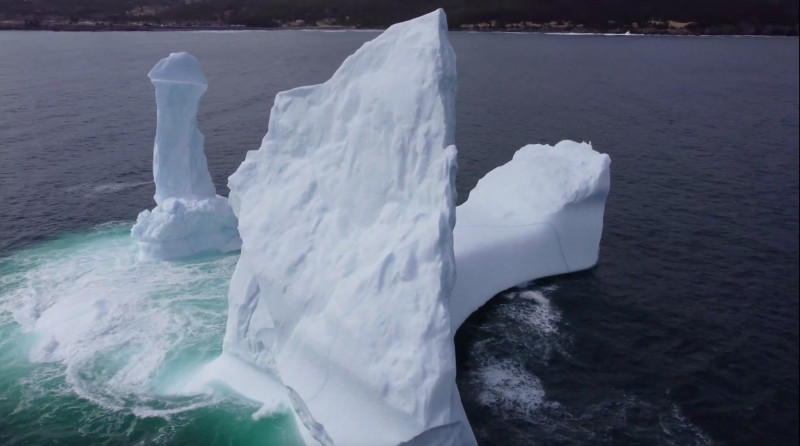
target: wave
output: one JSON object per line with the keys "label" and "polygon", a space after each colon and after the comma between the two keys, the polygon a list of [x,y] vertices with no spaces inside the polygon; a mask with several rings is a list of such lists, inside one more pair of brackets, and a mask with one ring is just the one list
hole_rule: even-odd
{"label": "wave", "polygon": [[488,313],[481,323],[470,328],[477,340],[470,343],[464,366],[459,369],[459,388],[479,443],[491,443],[501,434],[506,444],[532,444],[546,439],[559,444],[613,444],[620,441],[677,445],[709,445],[714,443],[709,436],[685,417],[680,408],[666,396],[662,398],[650,397],[646,398],[620,390],[596,387],[587,382],[579,382],[579,378],[553,377],[553,367],[566,371],[582,368],[586,365],[572,357],[574,347],[571,331],[562,321],[563,316],[557,305],[557,285],[539,286],[535,282],[522,285],[499,295],[482,312]]}
{"label": "wave", "polygon": [[65,190],[70,193],[78,193],[83,194],[88,197],[105,194],[119,192],[127,189],[145,186],[152,184],[152,180],[146,181],[126,182],[106,183],[94,184],[88,183],[84,183],[67,187]]}

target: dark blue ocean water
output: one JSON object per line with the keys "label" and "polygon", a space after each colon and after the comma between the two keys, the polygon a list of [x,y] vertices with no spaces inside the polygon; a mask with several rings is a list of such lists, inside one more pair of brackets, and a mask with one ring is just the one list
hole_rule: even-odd
{"label": "dark blue ocean water", "polygon": [[[503,293],[471,318],[457,335],[459,386],[472,427],[483,444],[796,444],[798,437],[798,46],[797,38],[568,36],[458,33],[450,35],[458,60],[457,134],[460,202],[483,174],[508,160],[525,143],[586,140],[612,158],[612,190],[608,201],[599,264],[591,271],[543,280]],[[344,58],[375,33],[276,31],[223,33],[86,33],[0,32],[0,255],[7,259],[60,243],[53,252],[64,255],[64,237],[106,237],[106,222],[132,222],[139,211],[152,206],[151,161],[156,118],[153,92],[145,73],[170,51],[187,50],[199,58],[210,83],[199,117],[212,176],[220,194],[227,194],[226,179],[265,134],[271,102],[278,91],[327,80]],[[177,443],[248,443],[273,427],[252,425],[246,411],[219,406],[191,412],[164,432],[167,422],[94,406],[58,382],[46,412],[29,403],[50,389],[28,385],[42,365],[27,365],[25,354],[4,349],[0,375],[14,378],[0,379],[0,440],[33,443],[116,444],[134,441]],[[6,278],[19,273],[18,265],[5,263],[0,271]],[[250,426],[251,437],[236,437],[241,426]],[[14,320],[7,314],[1,321],[13,329]]]}

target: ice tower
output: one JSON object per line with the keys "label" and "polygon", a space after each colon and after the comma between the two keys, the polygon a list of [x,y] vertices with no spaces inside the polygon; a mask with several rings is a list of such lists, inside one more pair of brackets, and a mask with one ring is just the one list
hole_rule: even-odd
{"label": "ice tower", "polygon": [[456,275],[453,252],[456,156],[454,144],[456,68],[443,11],[439,10],[416,19],[395,25],[351,55],[327,82],[278,94],[270,115],[269,129],[260,149],[251,153],[229,180],[231,202],[239,218],[243,247],[229,292],[229,316],[223,350],[262,370],[274,370],[302,404],[299,409],[324,427],[335,445],[396,445],[420,436],[415,442],[446,438],[438,444],[471,444],[475,442],[455,386],[455,354],[447,305]]}
{"label": "ice tower", "polygon": [[204,139],[197,127],[197,114],[200,101],[207,89],[207,82],[196,58],[185,52],[171,54],[157,63],[148,75],[156,89],[157,125],[153,161],[153,171],[156,190],[154,198],[157,205],[152,211],[146,210],[140,213],[130,234],[138,241],[141,259],[175,259],[205,252],[223,252],[237,250],[241,245],[237,229],[237,221],[226,198],[217,195],[208,170],[204,149]]}

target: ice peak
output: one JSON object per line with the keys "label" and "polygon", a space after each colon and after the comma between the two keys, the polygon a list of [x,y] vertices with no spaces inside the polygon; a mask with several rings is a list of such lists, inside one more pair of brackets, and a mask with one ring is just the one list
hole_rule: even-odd
{"label": "ice peak", "polygon": [[193,84],[207,86],[207,81],[198,61],[195,57],[186,52],[181,52],[177,53],[172,53],[166,58],[160,60],[151,70],[147,75],[155,85],[156,82]]}
{"label": "ice peak", "polygon": [[407,21],[394,24],[387,29],[388,30],[397,27],[406,27],[407,29],[409,23],[413,23],[415,27],[419,27],[420,29],[429,28],[429,30],[437,29],[440,32],[447,32],[448,28],[446,16],[445,12],[441,7],[429,13]]}

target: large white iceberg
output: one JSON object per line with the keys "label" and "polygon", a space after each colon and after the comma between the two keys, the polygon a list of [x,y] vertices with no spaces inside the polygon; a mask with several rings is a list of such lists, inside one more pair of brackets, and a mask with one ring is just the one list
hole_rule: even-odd
{"label": "large white iceberg", "polygon": [[197,60],[189,53],[173,53],[157,63],[148,75],[156,89],[157,117],[157,128],[154,148],[153,169],[156,192],[154,198],[157,205],[152,211],[145,210],[140,213],[131,231],[140,248],[140,257],[144,259],[174,259],[204,252],[224,252],[238,250],[241,245],[237,229],[237,221],[226,198],[217,195],[209,173],[203,145],[204,139],[197,127],[197,113],[200,101],[207,89],[207,82]]}
{"label": "large white iceberg", "polygon": [[564,141],[554,147],[537,145],[520,148],[513,160],[484,176],[463,206],[454,209],[456,158],[454,136],[455,58],[448,41],[444,13],[440,10],[392,27],[348,58],[327,83],[279,93],[272,108],[268,131],[259,150],[251,151],[229,182],[231,203],[239,222],[243,248],[229,289],[229,311],[222,356],[199,372],[186,388],[220,380],[236,391],[265,405],[257,415],[282,406],[292,407],[309,443],[352,445],[475,445],[456,387],[453,337],[460,323],[496,293],[527,280],[591,267],[597,260],[605,200],[609,190],[609,159],[586,144]]}
{"label": "large white iceberg", "polygon": [[448,306],[455,279],[452,232],[455,221],[455,191],[456,153],[454,141],[455,56],[449,43],[444,13],[440,10],[392,27],[350,56],[326,83],[279,93],[272,108],[268,132],[259,151],[252,151],[229,181],[230,199],[239,221],[243,247],[229,293],[229,316],[223,351],[263,370],[275,370],[295,398],[303,424],[311,430],[323,427],[335,445],[395,445],[416,438],[413,444],[444,436],[452,444],[475,444],[455,384],[455,355]]}

